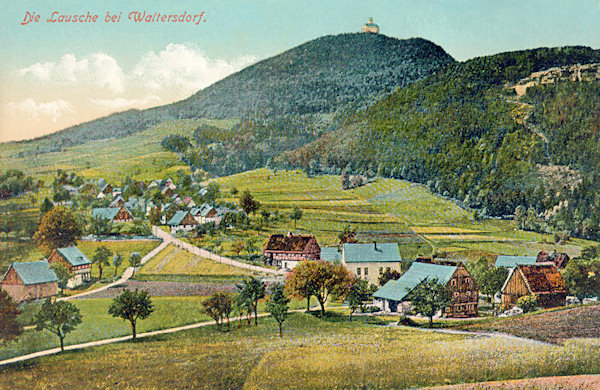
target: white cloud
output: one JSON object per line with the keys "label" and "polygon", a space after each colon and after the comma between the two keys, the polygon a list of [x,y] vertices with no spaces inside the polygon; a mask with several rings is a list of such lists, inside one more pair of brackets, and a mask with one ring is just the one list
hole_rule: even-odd
{"label": "white cloud", "polygon": [[16,114],[26,114],[30,120],[37,121],[50,119],[54,123],[64,115],[76,113],[73,106],[70,102],[60,99],[48,102],[42,102],[38,103],[31,98],[28,98],[19,103],[10,102],[7,106],[10,111]]}
{"label": "white cloud", "polygon": [[160,103],[161,99],[156,95],[152,95],[142,99],[127,99],[122,97],[110,99],[98,99],[90,98],[89,101],[93,104],[97,106],[108,108],[112,110],[117,110],[134,107],[140,107],[147,106],[151,104],[156,104]]}
{"label": "white cloud", "polygon": [[114,93],[124,93],[126,77],[122,70],[114,58],[103,53],[95,53],[85,58],[79,60],[72,54],[68,53],[63,55],[58,62],[37,63],[25,68],[19,70],[18,74],[25,79],[30,78],[34,81],[45,82],[55,85],[66,86],[64,85],[77,86],[91,85],[95,87],[104,88],[108,91]]}
{"label": "white cloud", "polygon": [[153,90],[170,89],[177,87],[187,94],[198,91],[256,61],[256,56],[242,56],[231,62],[218,59],[214,60],[209,58],[201,51],[190,44],[177,44],[171,43],[163,50],[157,53],[152,51],[145,54],[132,71],[132,75],[144,82],[147,87]]}

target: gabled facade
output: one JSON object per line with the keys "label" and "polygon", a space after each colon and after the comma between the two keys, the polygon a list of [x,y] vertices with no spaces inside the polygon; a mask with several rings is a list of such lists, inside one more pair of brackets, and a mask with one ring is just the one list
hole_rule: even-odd
{"label": "gabled facade", "polygon": [[73,274],[72,278],[68,280],[67,287],[72,289],[81,285],[91,280],[91,271],[92,263],[87,256],[85,256],[77,247],[73,246],[71,247],[59,248],[54,251],[48,259],[49,264],[55,263],[63,265],[66,268]]}
{"label": "gabled facade", "polygon": [[55,273],[50,267],[49,262],[45,261],[39,261],[23,263],[15,263],[11,264],[0,282],[0,287],[4,290],[12,297],[15,302],[19,302],[44,298],[56,295],[58,294],[58,279]]}
{"label": "gabled facade", "polygon": [[399,253],[398,246],[396,243],[374,243],[345,243],[342,248],[342,263],[349,272],[356,276],[367,280],[371,284],[378,285],[379,277],[387,270],[393,270],[400,271],[401,263],[402,260]]}
{"label": "gabled facade", "polygon": [[299,262],[307,260],[319,260],[321,249],[313,235],[295,235],[290,232],[284,235],[282,234],[272,234],[263,248],[263,253],[265,264],[276,267],[290,270],[296,267]]}
{"label": "gabled facade", "polygon": [[171,233],[174,234],[180,231],[189,231],[193,229],[200,224],[198,223],[190,213],[189,211],[182,211],[180,210],[175,213],[171,219],[167,223],[171,228]]}
{"label": "gabled facade", "polygon": [[94,208],[92,211],[92,218],[99,218],[108,220],[112,222],[132,222],[133,218],[131,214],[125,207],[121,206],[120,208]]}
{"label": "gabled facade", "polygon": [[564,306],[569,291],[561,275],[556,267],[553,263],[540,263],[531,265],[516,265],[510,272],[501,290],[501,300],[503,309],[507,309],[513,307],[521,297],[529,295],[536,295],[539,306],[544,308]]}
{"label": "gabled facade", "polygon": [[478,315],[478,301],[479,293],[478,286],[462,263],[454,266],[428,263],[414,262],[409,269],[397,280],[390,280],[373,295],[375,304],[384,311],[405,313],[411,311],[410,294],[422,281],[437,279],[438,283],[445,284],[452,297],[452,301],[445,309],[443,313],[446,317],[470,317]]}

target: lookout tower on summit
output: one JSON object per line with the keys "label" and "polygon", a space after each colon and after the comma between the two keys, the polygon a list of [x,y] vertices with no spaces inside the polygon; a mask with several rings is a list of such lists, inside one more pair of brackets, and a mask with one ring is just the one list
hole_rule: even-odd
{"label": "lookout tower on summit", "polygon": [[372,33],[376,34],[379,33],[379,26],[373,22],[373,17],[369,18],[369,22],[363,25],[362,30],[363,33]]}

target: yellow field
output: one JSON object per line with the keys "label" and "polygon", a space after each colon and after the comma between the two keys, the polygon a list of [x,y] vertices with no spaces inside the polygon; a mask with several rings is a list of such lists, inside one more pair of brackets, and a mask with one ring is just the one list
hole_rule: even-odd
{"label": "yellow field", "polygon": [[465,241],[510,241],[510,238],[501,237],[487,236],[472,234],[425,234],[424,237],[429,240],[442,240]]}
{"label": "yellow field", "polygon": [[478,233],[482,233],[482,231],[455,227],[445,226],[428,226],[426,227],[413,226],[409,227],[417,234],[457,234]]}

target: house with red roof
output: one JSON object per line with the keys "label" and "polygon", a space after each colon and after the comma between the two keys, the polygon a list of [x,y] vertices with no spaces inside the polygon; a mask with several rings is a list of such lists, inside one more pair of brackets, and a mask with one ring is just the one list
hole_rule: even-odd
{"label": "house with red roof", "polygon": [[501,301],[503,310],[513,307],[521,297],[529,295],[536,295],[539,306],[544,308],[564,306],[569,291],[564,281],[555,264],[551,263],[538,263],[529,265],[519,264],[510,270],[509,274],[501,290]]}

